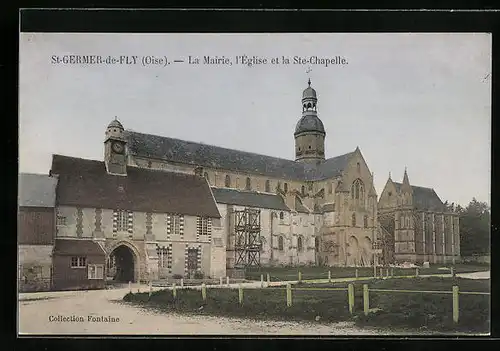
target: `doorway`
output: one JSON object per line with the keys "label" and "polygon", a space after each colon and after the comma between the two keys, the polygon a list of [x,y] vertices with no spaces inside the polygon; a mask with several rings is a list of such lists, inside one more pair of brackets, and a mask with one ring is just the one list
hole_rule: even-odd
{"label": "doorway", "polygon": [[135,282],[135,265],[134,254],[130,248],[124,245],[120,245],[115,249],[113,250],[108,259],[108,275],[111,276],[113,281],[118,282]]}

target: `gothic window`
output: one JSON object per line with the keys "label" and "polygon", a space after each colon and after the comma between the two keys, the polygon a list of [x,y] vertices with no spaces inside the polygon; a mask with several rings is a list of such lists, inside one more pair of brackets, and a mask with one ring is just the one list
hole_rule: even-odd
{"label": "gothic window", "polygon": [[333,185],[330,181],[328,184],[328,193],[331,194],[332,194],[333,190]]}
{"label": "gothic window", "polygon": [[225,178],[225,187],[231,187],[231,180],[229,175],[226,175]]}
{"label": "gothic window", "polygon": [[352,226],[356,226],[356,215],[354,212],[352,215]]}
{"label": "gothic window", "polygon": [[246,179],[246,185],[245,189],[247,190],[251,190],[251,180],[248,176]]}
{"label": "gothic window", "polygon": [[364,227],[367,228],[368,226],[368,217],[366,214],[364,217]]}
{"label": "gothic window", "polygon": [[278,239],[278,249],[279,251],[283,251],[284,249],[284,241],[282,236],[281,235]]}
{"label": "gothic window", "polygon": [[281,221],[282,220],[284,219],[284,213],[282,212],[281,211],[279,216]]}
{"label": "gothic window", "polygon": [[360,179],[356,179],[353,183],[351,187],[351,196],[354,200],[354,198],[358,200],[360,199],[362,200],[364,196],[364,186],[361,180]]}
{"label": "gothic window", "polygon": [[297,249],[299,252],[303,251],[303,241],[301,236],[300,235],[297,239]]}
{"label": "gothic window", "polygon": [[309,110],[312,106],[313,105],[309,102],[307,105],[307,107]]}
{"label": "gothic window", "polygon": [[266,192],[270,192],[270,180],[266,180],[265,186],[265,190]]}
{"label": "gothic window", "polygon": [[301,193],[304,197],[305,193],[305,186],[302,186],[301,189]]}
{"label": "gothic window", "polygon": [[288,190],[288,184],[286,183],[284,183],[284,192],[287,192]]}

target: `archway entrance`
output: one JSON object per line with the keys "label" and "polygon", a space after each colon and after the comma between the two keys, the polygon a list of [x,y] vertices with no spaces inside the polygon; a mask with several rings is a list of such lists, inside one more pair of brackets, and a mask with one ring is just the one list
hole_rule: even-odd
{"label": "archway entrance", "polygon": [[135,263],[134,254],[130,248],[125,245],[120,245],[112,251],[108,258],[108,275],[113,281],[118,282],[135,282]]}

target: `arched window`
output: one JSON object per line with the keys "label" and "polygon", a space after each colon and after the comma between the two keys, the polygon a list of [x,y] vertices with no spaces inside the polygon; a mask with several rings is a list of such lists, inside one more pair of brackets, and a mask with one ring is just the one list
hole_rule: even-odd
{"label": "arched window", "polygon": [[317,237],[315,237],[315,249],[318,253],[320,247],[319,238]]}
{"label": "arched window", "polygon": [[247,190],[251,190],[251,180],[248,176],[246,179],[246,185],[245,189]]}
{"label": "arched window", "polygon": [[270,192],[270,180],[266,180],[265,186],[265,190],[266,192]]}
{"label": "arched window", "polygon": [[352,226],[356,226],[356,215],[354,212],[352,215]]}
{"label": "arched window", "polygon": [[282,212],[281,211],[279,216],[282,221],[284,218],[284,213]]}
{"label": "arched window", "polygon": [[406,218],[406,227],[409,228],[410,228],[410,218],[408,215]]}
{"label": "arched window", "polygon": [[278,250],[283,251],[284,249],[284,241],[282,236],[281,235],[278,239]]}
{"label": "arched window", "polygon": [[305,187],[303,184],[301,187],[301,193],[304,197],[305,193]]}
{"label": "arched window", "polygon": [[229,175],[226,175],[225,178],[225,187],[231,187],[231,180]]}
{"label": "arched window", "polygon": [[330,181],[328,184],[328,193],[331,194],[333,193],[333,185]]}
{"label": "arched window", "polygon": [[366,214],[364,217],[364,227],[367,228],[368,226],[368,217]]}
{"label": "arched window", "polygon": [[302,238],[300,235],[297,239],[297,249],[299,252],[303,251],[303,245]]}
{"label": "arched window", "polygon": [[357,171],[360,172],[360,164],[358,161],[357,166]]}
{"label": "arched window", "polygon": [[288,184],[286,183],[284,183],[284,192],[287,192],[288,190]]}
{"label": "arched window", "polygon": [[351,197],[357,199],[363,199],[364,195],[364,186],[361,180],[360,179],[356,179],[353,183],[351,187]]}

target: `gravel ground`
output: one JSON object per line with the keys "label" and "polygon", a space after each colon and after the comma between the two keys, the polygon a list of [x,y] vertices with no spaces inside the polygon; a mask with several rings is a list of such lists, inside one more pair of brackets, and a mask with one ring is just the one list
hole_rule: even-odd
{"label": "gravel ground", "polygon": [[[203,315],[191,315],[167,313],[159,313],[151,310],[129,305],[122,302],[123,296],[128,292],[128,288],[117,289],[86,291],[52,292],[29,293],[19,294],[18,325],[18,331],[20,335],[39,334],[72,334],[129,335],[133,334],[148,335],[281,335],[403,335],[409,333],[402,331],[398,332],[355,327],[353,323],[347,322],[329,324],[298,322],[266,321],[258,321],[235,318],[215,317]],[[479,272],[458,275],[465,278],[480,279],[489,279],[489,272]],[[144,285],[140,287],[141,291],[147,291],[148,287]],[[137,284],[132,288],[137,292]],[[68,319],[61,321],[63,317]]]}

